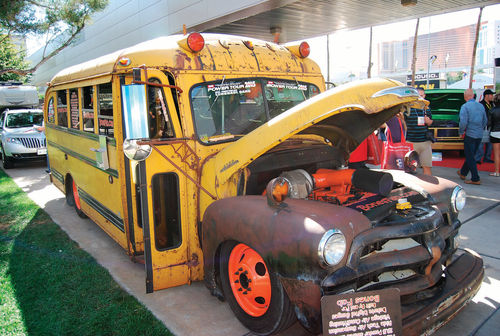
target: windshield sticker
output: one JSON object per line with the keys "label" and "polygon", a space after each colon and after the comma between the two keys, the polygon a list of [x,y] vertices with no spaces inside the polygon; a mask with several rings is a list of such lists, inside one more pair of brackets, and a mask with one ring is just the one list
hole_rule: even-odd
{"label": "windshield sticker", "polygon": [[267,87],[269,87],[281,89],[287,89],[296,90],[307,91],[307,85],[302,84],[285,82],[281,82],[267,81]]}
{"label": "windshield sticker", "polygon": [[207,85],[207,89],[209,93],[213,93],[217,96],[241,94],[249,93],[251,88],[256,87],[256,81],[246,81],[244,82],[232,82],[221,84],[211,84]]}

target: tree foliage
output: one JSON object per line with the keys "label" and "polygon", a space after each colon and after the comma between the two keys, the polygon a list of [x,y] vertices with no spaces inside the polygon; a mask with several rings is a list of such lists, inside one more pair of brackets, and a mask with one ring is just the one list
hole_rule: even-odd
{"label": "tree foliage", "polygon": [[41,61],[30,68],[20,66],[0,64],[0,75],[7,73],[25,76],[37,70],[39,66],[68,46],[89,21],[93,14],[104,9],[108,5],[108,0],[0,0],[0,43],[6,40],[11,40],[15,35],[45,39],[45,46]]}
{"label": "tree foliage", "polygon": [[[13,68],[24,70],[28,69],[29,65],[24,59],[25,55],[25,51],[20,51],[16,46],[12,44],[10,39],[0,35],[0,69],[4,69]],[[0,75],[0,81],[22,81],[29,78],[15,73],[4,73]]]}

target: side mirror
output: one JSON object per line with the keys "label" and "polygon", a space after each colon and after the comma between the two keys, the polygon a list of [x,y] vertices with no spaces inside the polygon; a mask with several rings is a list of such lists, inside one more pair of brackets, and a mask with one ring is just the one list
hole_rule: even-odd
{"label": "side mirror", "polygon": [[417,169],[420,164],[419,155],[416,151],[412,150],[407,153],[404,158],[404,171],[407,173],[415,174],[417,171]]}
{"label": "side mirror", "polygon": [[[123,149],[125,154],[129,159],[139,161],[144,160],[150,155],[152,148],[148,145],[139,145],[138,140],[149,138],[148,123],[148,117],[146,101],[146,86],[142,84],[133,84],[131,85],[123,85],[121,90],[122,96],[123,111],[125,124],[125,129]],[[134,77],[135,75],[135,69],[134,70]],[[140,76],[140,68],[139,71]]]}

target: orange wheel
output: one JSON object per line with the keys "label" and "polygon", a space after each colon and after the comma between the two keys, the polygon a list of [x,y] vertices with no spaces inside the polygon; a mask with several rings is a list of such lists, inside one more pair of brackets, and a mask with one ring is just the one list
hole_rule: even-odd
{"label": "orange wheel", "polygon": [[259,335],[269,335],[278,333],[286,329],[296,321],[295,311],[277,275],[270,270],[259,253],[248,245],[231,240],[223,243],[220,249],[219,270],[221,288],[225,297],[238,320],[251,331]]}
{"label": "orange wheel", "polygon": [[264,315],[268,310],[271,298],[271,282],[267,268],[263,259],[256,251],[244,244],[239,244],[235,246],[230,255],[228,265],[228,274],[232,292],[240,307],[250,316],[257,317]]}
{"label": "orange wheel", "polygon": [[81,210],[80,198],[79,197],[78,190],[76,184],[73,179],[72,184],[73,196],[75,204],[75,207],[78,209],[76,210]]}

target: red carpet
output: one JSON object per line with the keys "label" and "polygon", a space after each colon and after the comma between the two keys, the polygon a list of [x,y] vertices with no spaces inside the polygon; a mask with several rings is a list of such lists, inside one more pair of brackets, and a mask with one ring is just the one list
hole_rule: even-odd
{"label": "red carpet", "polygon": [[[461,168],[466,157],[460,155],[460,151],[442,151],[442,161],[432,161],[433,166],[437,166],[457,168]],[[494,172],[494,163],[482,163],[477,165],[479,171]]]}

